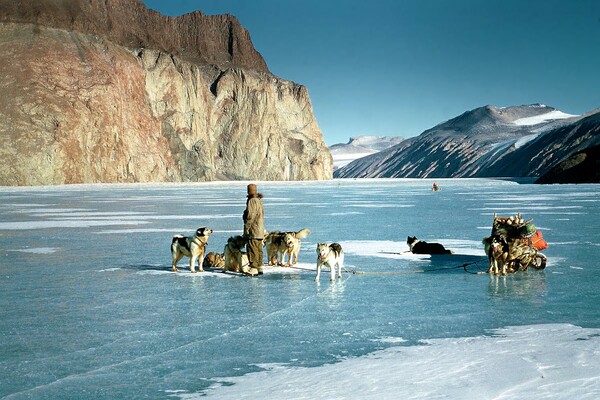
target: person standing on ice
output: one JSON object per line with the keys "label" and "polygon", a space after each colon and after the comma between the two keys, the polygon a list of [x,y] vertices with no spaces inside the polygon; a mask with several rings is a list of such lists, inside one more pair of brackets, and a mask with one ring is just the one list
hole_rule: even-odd
{"label": "person standing on ice", "polygon": [[244,228],[244,236],[247,241],[247,251],[250,271],[254,267],[261,276],[263,273],[263,256],[264,222],[264,209],[262,201],[263,195],[257,192],[257,187],[254,183],[247,186],[247,199],[246,208],[243,214]]}

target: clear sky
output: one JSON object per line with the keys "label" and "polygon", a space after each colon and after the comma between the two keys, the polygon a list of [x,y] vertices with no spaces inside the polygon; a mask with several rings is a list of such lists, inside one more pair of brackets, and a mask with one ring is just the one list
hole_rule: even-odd
{"label": "clear sky", "polygon": [[261,0],[143,0],[147,6],[164,14],[174,16],[198,10],[209,15],[228,13],[234,15],[249,32],[255,47],[262,55],[272,73],[307,87],[320,128],[328,145],[347,142],[351,136],[369,135],[410,137],[468,110],[489,104],[500,106],[542,103],[572,114],[581,114],[600,107],[600,0]]}

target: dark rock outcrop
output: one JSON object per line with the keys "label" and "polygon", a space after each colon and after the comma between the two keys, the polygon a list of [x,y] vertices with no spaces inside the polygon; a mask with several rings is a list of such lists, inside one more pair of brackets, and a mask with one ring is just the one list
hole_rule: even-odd
{"label": "dark rock outcrop", "polygon": [[534,182],[540,184],[567,183],[600,183],[600,144],[583,150],[568,157],[538,179]]}

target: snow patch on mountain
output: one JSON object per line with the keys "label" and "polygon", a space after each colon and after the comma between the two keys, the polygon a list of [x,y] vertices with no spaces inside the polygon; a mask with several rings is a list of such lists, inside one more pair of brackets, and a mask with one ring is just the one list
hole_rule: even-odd
{"label": "snow patch on mountain", "polygon": [[555,110],[550,112],[543,114],[530,117],[521,118],[514,121],[513,120],[513,124],[519,126],[528,126],[535,125],[543,123],[554,120],[571,118],[579,116],[577,115],[568,114],[558,110]]}
{"label": "snow patch on mountain", "polygon": [[540,134],[541,133],[536,133],[534,134],[528,135],[523,137],[519,139],[514,143],[514,147],[517,149],[528,143],[537,138]]}

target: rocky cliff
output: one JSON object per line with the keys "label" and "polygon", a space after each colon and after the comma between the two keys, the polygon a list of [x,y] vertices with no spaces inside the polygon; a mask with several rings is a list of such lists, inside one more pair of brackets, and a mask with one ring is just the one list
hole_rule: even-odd
{"label": "rocky cliff", "polygon": [[535,104],[531,105],[501,108],[492,106],[487,106],[468,111],[457,117],[440,124],[416,137],[408,139],[389,149],[355,161],[335,171],[335,177],[495,177],[499,176],[528,177],[540,176],[566,157],[586,147],[598,144],[600,137],[597,133],[600,125],[594,115],[583,118],[566,114],[547,106]]}
{"label": "rocky cliff", "polygon": [[331,179],[332,160],[312,111],[312,106],[305,87],[272,75],[260,55],[253,47],[248,34],[232,16],[205,16],[198,12],[175,18],[163,16],[146,8],[139,0],[36,0],[24,1],[0,0],[0,86],[4,90],[0,100],[0,185],[29,185],[98,182],[198,181],[227,179],[282,180]]}

